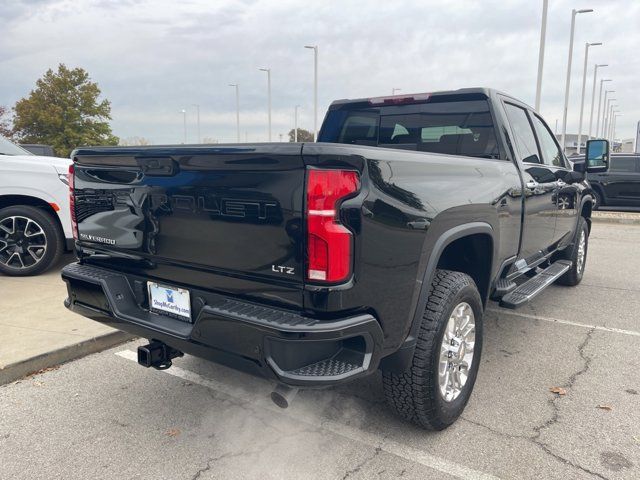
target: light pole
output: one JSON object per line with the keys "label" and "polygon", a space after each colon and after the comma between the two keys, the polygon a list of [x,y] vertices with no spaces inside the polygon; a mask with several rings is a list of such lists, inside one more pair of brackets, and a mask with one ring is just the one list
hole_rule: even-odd
{"label": "light pole", "polygon": [[611,143],[615,143],[616,129],[617,119],[618,117],[624,115],[620,113],[616,113],[613,120],[613,126],[611,139]]}
{"label": "light pole", "polygon": [[606,108],[604,113],[604,117],[602,134],[602,138],[607,138],[607,134],[610,118],[610,114],[609,112],[613,106],[612,102],[617,100],[614,98],[609,98],[606,103]]}
{"label": "light pole", "polygon": [[613,93],[616,91],[614,90],[605,90],[604,100],[603,102],[602,123],[601,137],[604,138],[605,127],[606,113],[608,108],[607,97],[609,93]]}
{"label": "light pole", "polygon": [[237,143],[241,143],[240,136],[240,126],[239,105],[239,85],[237,84],[230,84],[227,86],[235,87],[236,101],[236,115],[237,137]]}
{"label": "light pole", "polygon": [[318,81],[318,45],[314,46],[306,46],[303,48],[312,49],[314,52],[314,123],[313,121],[314,127],[313,135],[314,143],[317,139],[317,103]]}
{"label": "light pole", "polygon": [[541,91],[543,71],[544,58],[546,35],[547,16],[548,6],[548,0],[543,0],[543,7],[541,27],[540,42],[539,50],[538,69],[536,89],[535,104],[535,108],[538,112],[540,108]]}
{"label": "light pole", "polygon": [[271,83],[270,68],[260,68],[259,70],[267,73],[267,77],[268,99],[268,141],[271,142],[272,140],[272,133],[271,110]]}
{"label": "light pole", "polygon": [[294,142],[298,143],[298,109],[301,105],[295,105],[294,112]]}
{"label": "light pole", "polygon": [[613,118],[614,112],[618,111],[614,109],[618,107],[616,106],[618,105],[612,104],[609,111],[607,128],[606,137],[604,137],[610,140],[611,135],[611,131],[613,122]]}
{"label": "light pole", "polygon": [[183,144],[186,144],[187,135],[186,116],[186,109],[182,109],[181,112],[183,115]]}
{"label": "light pole", "polygon": [[597,137],[599,136],[600,126],[600,121],[601,115],[600,117],[602,102],[601,103],[602,97],[602,93],[603,83],[613,81],[610,79],[602,79],[600,82],[599,96],[598,105],[597,119],[597,123],[595,131],[595,136]]}
{"label": "light pole", "polygon": [[583,9],[579,10],[573,9],[572,14],[570,34],[569,50],[566,81],[564,106],[563,113],[563,121],[561,143],[564,152],[565,146],[566,130],[567,124],[568,106],[570,89],[571,71],[573,49],[573,45],[575,29],[575,19],[577,14],[593,12],[593,9]]}
{"label": "light pole", "polygon": [[392,88],[392,96],[393,94],[394,96],[397,91],[401,91],[401,88]]}
{"label": "light pole", "polygon": [[[606,122],[606,127],[604,127],[603,134],[603,138],[608,139],[609,137],[609,133],[611,122],[611,117],[613,109],[617,106],[615,104],[611,103],[608,107],[607,111]],[[614,101],[617,99],[610,99],[610,101]]]}
{"label": "light pole", "polygon": [[601,42],[591,43],[587,42],[585,45],[585,52],[582,83],[581,100],[580,108],[579,123],[577,145],[577,152],[579,155],[581,148],[581,144],[582,128],[584,105],[584,100],[586,84],[586,80],[589,48],[592,46],[598,46],[603,44]]}
{"label": "light pole", "polygon": [[592,90],[592,97],[591,102],[590,117],[588,135],[587,140],[591,139],[592,129],[592,125],[595,103],[595,94],[596,88],[597,74],[598,68],[605,67],[609,64],[594,64],[594,74]]}
{"label": "light pole", "polygon": [[196,107],[197,115],[197,143],[199,144],[201,143],[201,139],[200,120],[200,108],[199,104],[191,104]]}

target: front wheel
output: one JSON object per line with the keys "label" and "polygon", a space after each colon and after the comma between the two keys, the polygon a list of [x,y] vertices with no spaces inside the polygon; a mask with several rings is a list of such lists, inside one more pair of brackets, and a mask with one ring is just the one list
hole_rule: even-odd
{"label": "front wheel", "polygon": [[424,312],[411,367],[404,373],[383,372],[383,384],[387,402],[398,414],[424,428],[432,430],[443,430],[454,422],[462,413],[471,395],[478,371],[482,346],[482,301],[475,282],[466,274],[454,271],[438,270],[432,283],[427,304]]}
{"label": "front wheel", "polygon": [[13,276],[20,276],[35,275],[43,272],[59,259],[62,254],[64,246],[64,238],[59,226],[53,217],[45,211],[36,207],[20,205],[0,209],[0,273]]}
{"label": "front wheel", "polygon": [[557,281],[558,284],[569,286],[574,286],[579,284],[582,280],[586,264],[588,248],[589,229],[585,217],[579,217],[575,240],[573,245],[565,249],[560,258],[572,261],[572,267],[562,276]]}

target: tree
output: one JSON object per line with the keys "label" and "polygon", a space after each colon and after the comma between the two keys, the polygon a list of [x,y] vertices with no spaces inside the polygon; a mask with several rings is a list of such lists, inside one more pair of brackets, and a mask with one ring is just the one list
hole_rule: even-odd
{"label": "tree", "polygon": [[[298,139],[297,137],[298,142],[313,142],[313,133],[309,131],[304,129],[298,128]],[[291,129],[288,134],[289,138],[289,142],[295,142],[295,130]]]}
{"label": "tree", "polygon": [[81,68],[70,69],[61,63],[55,73],[51,68],[36,83],[36,88],[30,92],[29,96],[18,101],[14,108],[14,137],[23,143],[39,143],[52,145],[57,155],[68,156],[75,147],[91,145],[118,145],[118,138],[113,135],[109,124],[111,109],[109,100],[98,100],[101,93],[97,83],[91,81],[87,72]]}
{"label": "tree", "polygon": [[4,106],[0,105],[0,135],[10,139],[12,138],[12,133],[11,122],[8,116],[8,108]]}
{"label": "tree", "polygon": [[120,138],[118,145],[121,146],[145,146],[150,145],[150,141],[144,137],[132,136],[134,137]]}

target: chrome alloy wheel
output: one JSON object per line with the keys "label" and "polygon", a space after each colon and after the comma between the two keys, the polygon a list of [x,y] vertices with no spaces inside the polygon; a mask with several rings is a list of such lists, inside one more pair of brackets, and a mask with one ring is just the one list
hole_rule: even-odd
{"label": "chrome alloy wheel", "polygon": [[33,267],[43,259],[47,250],[47,241],[45,233],[42,227],[36,222],[30,218],[22,216],[11,216],[0,219],[0,262],[8,267],[16,269],[21,269]]}
{"label": "chrome alloy wheel", "polygon": [[468,303],[462,302],[454,308],[446,326],[441,346],[438,372],[440,393],[445,401],[450,402],[456,399],[460,394],[467,381],[474,355],[475,337],[475,318],[473,310]]}
{"label": "chrome alloy wheel", "polygon": [[580,274],[582,273],[584,266],[586,254],[586,235],[584,229],[581,232],[579,241],[578,245],[577,260],[576,258],[577,264],[577,273]]}

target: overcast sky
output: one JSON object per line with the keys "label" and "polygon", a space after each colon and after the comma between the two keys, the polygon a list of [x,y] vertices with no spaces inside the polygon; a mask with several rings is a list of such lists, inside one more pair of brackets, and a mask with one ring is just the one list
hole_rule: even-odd
{"label": "overcast sky", "polygon": [[[202,137],[235,142],[235,95],[230,83],[239,83],[242,140],[265,141],[267,137],[267,101],[266,74],[257,68],[271,67],[272,79],[274,141],[293,128],[294,105],[301,105],[299,126],[312,129],[313,52],[302,47],[311,44],[319,45],[319,122],[333,99],[388,95],[394,87],[403,93],[424,92],[478,86],[493,87],[507,92],[530,104],[534,104],[542,4],[542,0],[366,1],[211,0],[207,1],[63,0],[0,0],[0,104],[11,106],[28,93],[42,74],[59,63],[85,68],[112,104],[113,130],[120,137],[142,136],[157,144],[182,142],[182,109],[187,108],[188,142],[196,142],[196,117],[194,104],[200,104]],[[568,132],[577,132],[585,42],[604,42],[604,46],[590,48],[584,129],[588,128],[594,62],[610,64],[600,71],[615,81],[609,83],[623,116],[618,119],[618,137],[633,137],[640,114],[640,0],[550,0],[541,110],[553,130],[561,122],[572,8],[593,8],[596,12],[577,16],[568,123]]]}

